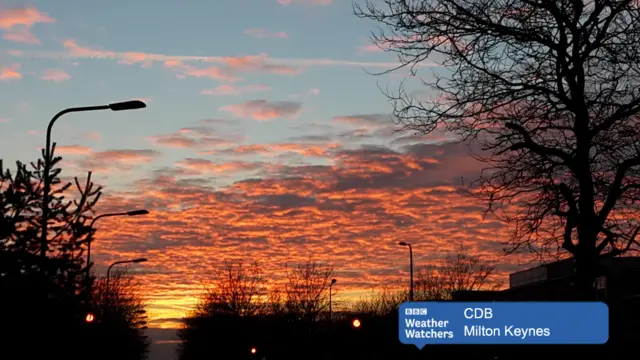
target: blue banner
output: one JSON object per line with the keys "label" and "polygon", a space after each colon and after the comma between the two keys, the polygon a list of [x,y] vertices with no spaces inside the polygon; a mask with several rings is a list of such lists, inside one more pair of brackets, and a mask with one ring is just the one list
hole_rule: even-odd
{"label": "blue banner", "polygon": [[609,340],[609,308],[604,302],[406,302],[401,305],[399,311],[399,338],[402,343],[415,345],[420,349],[427,345],[434,344],[603,344]]}

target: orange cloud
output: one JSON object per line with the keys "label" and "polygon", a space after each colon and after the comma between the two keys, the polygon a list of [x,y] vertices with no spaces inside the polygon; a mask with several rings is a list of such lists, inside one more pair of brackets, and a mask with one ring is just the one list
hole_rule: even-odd
{"label": "orange cloud", "polygon": [[32,44],[41,44],[40,40],[30,31],[33,26],[38,23],[55,23],[55,19],[49,16],[45,13],[41,12],[34,7],[21,7],[23,8],[4,9],[0,9],[0,29],[4,30],[3,38],[10,41]]}
{"label": "orange cloud", "polygon": [[0,70],[0,80],[22,79],[22,74],[18,71],[21,65],[17,64],[13,64],[12,66],[8,67],[1,67]]}
{"label": "orange cloud", "polygon": [[253,37],[262,39],[273,38],[288,38],[288,34],[285,32],[270,32],[267,30],[260,28],[250,28],[252,29],[247,29],[243,32],[246,34]]}
{"label": "orange cloud", "polygon": [[301,110],[301,104],[298,102],[285,101],[277,102],[269,102],[265,100],[252,100],[244,103],[225,106],[220,110],[229,112],[239,118],[251,118],[260,121],[266,121],[278,118],[291,118],[296,116]]}
{"label": "orange cloud", "polygon": [[[483,217],[484,206],[469,199],[460,186],[459,178],[472,179],[483,166],[468,156],[466,145],[449,143],[440,145],[415,145],[396,150],[383,146],[369,146],[334,150],[331,164],[278,164],[270,162],[214,161],[190,158],[179,162],[175,171],[162,171],[136,183],[130,191],[116,193],[112,188],[99,204],[100,212],[120,211],[144,207],[151,211],[150,215],[134,219],[105,219],[98,231],[101,241],[95,243],[96,260],[102,268],[115,259],[144,256],[150,260],[138,275],[151,302],[149,310],[158,320],[182,317],[195,303],[202,292],[201,282],[207,282],[216,267],[227,261],[258,260],[272,284],[281,280],[284,264],[304,263],[308,258],[333,264],[341,283],[340,301],[353,300],[380,285],[408,279],[408,263],[406,249],[396,245],[399,240],[413,243],[415,265],[437,264],[463,243],[468,251],[488,260],[501,259],[500,276],[516,268],[521,258],[498,258],[502,241],[508,238],[508,227],[489,216]],[[238,181],[222,186],[218,181],[224,175],[234,175]],[[257,146],[237,150],[261,154],[264,148]]]}
{"label": "orange cloud", "polygon": [[270,87],[266,85],[260,85],[234,86],[226,84],[221,85],[213,89],[204,89],[200,91],[200,94],[205,95],[221,96],[224,95],[237,95],[248,92],[252,92],[265,91],[270,90]]}
{"label": "orange cloud", "polygon": [[44,80],[52,81],[57,82],[62,82],[71,79],[71,77],[68,73],[61,69],[47,69],[42,76],[41,79]]}

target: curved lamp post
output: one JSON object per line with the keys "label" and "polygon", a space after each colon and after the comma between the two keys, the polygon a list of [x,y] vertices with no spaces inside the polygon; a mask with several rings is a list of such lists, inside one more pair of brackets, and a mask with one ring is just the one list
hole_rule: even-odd
{"label": "curved lamp post", "polygon": [[105,300],[105,304],[108,304],[110,297],[110,291],[109,287],[110,283],[110,272],[113,266],[121,264],[132,263],[139,263],[149,261],[145,258],[136,258],[138,259],[127,260],[117,261],[113,263],[108,267],[107,272],[106,281]]}
{"label": "curved lamp post", "polygon": [[50,193],[51,179],[49,175],[51,164],[51,134],[54,123],[62,116],[68,113],[106,110],[119,111],[140,109],[147,107],[144,102],[137,100],[115,103],[107,105],[67,108],[57,113],[50,121],[47,128],[43,180],[43,197],[41,233],[41,243],[40,254],[43,259],[47,257],[48,243],[48,225],[49,209],[48,205]]}
{"label": "curved lamp post", "polygon": [[87,246],[87,255],[86,276],[88,280],[89,274],[89,270],[91,262],[91,243],[93,239],[93,233],[94,225],[96,221],[102,218],[108,217],[125,216],[134,216],[145,215],[149,214],[149,210],[142,209],[140,210],[136,210],[127,212],[113,213],[107,213],[99,215],[93,218],[89,226],[91,232],[88,239]]}

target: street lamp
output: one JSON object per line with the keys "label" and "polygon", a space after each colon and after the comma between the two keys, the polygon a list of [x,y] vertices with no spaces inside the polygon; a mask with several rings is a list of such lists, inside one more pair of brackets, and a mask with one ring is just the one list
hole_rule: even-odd
{"label": "street lamp", "polygon": [[127,212],[113,213],[107,213],[96,216],[91,222],[89,226],[91,232],[88,239],[87,246],[87,262],[86,269],[87,269],[86,273],[87,280],[89,276],[89,269],[91,262],[91,243],[93,236],[93,228],[96,221],[102,218],[108,217],[123,216],[133,216],[146,215],[150,212],[144,209],[140,210],[136,210]]}
{"label": "street lamp", "polygon": [[401,246],[408,246],[409,250],[410,258],[410,286],[409,297],[409,301],[413,301],[413,260],[412,247],[410,243],[404,242],[397,243]]}
{"label": "street lamp", "polygon": [[110,272],[113,266],[121,264],[130,263],[139,263],[149,261],[145,258],[136,258],[138,259],[127,260],[117,261],[113,263],[108,267],[106,281],[105,303],[106,305],[109,301],[110,297],[109,286],[110,276]]}
{"label": "street lamp", "polygon": [[329,318],[331,322],[332,320],[332,287],[337,281],[336,279],[332,279],[330,283],[330,288],[329,311]]}
{"label": "street lamp", "polygon": [[44,260],[47,256],[48,242],[48,225],[49,209],[48,205],[51,185],[51,180],[49,175],[51,164],[51,134],[54,123],[62,116],[68,113],[107,110],[118,111],[139,109],[147,107],[143,101],[136,100],[117,103],[107,105],[67,108],[57,113],[50,121],[47,128],[43,180],[43,197],[41,233],[41,243],[40,254],[44,264]]}

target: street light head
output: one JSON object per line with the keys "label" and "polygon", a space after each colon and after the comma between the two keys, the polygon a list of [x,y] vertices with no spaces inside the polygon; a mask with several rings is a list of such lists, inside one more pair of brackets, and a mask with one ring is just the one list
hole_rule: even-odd
{"label": "street light head", "polygon": [[140,258],[132,260],[133,263],[137,263],[146,262],[148,261],[147,258]]}
{"label": "street light head", "polygon": [[138,210],[130,211],[126,213],[128,216],[132,216],[145,215],[149,214],[149,211],[144,209],[140,209],[142,210]]}
{"label": "street light head", "polygon": [[91,323],[95,320],[95,316],[91,313],[87,313],[85,317],[85,322],[87,323]]}
{"label": "street light head", "polygon": [[358,319],[354,319],[352,322],[352,326],[355,328],[360,328],[361,324],[361,321]]}
{"label": "street light head", "polygon": [[406,246],[410,245],[406,242],[403,241],[398,243],[400,246]]}
{"label": "street light head", "polygon": [[336,279],[332,279],[331,281],[331,285],[335,284],[337,281]]}
{"label": "street light head", "polygon": [[144,102],[137,100],[131,100],[133,101],[128,101],[109,104],[109,108],[113,111],[117,111],[132,110],[144,108],[147,106]]}

